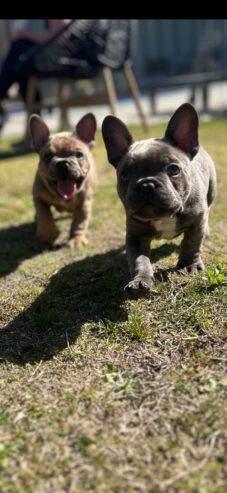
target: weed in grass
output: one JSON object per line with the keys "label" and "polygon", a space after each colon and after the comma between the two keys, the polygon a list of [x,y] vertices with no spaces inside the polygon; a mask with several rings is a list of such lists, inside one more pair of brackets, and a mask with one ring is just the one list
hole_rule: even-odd
{"label": "weed in grass", "polygon": [[210,283],[211,287],[215,287],[221,285],[227,285],[227,277],[223,267],[222,264],[218,264],[212,269],[208,269],[207,272],[207,276]]}

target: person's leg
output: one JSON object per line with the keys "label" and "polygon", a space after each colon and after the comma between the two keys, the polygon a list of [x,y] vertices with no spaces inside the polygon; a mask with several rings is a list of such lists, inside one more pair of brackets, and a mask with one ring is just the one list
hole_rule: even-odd
{"label": "person's leg", "polygon": [[23,53],[35,45],[34,43],[28,40],[24,39],[20,39],[13,42],[11,46],[7,56],[3,64],[0,76],[0,102],[7,97],[7,92],[13,83],[17,81],[15,69],[16,62],[18,61],[18,57]]}
{"label": "person's leg", "polygon": [[[14,82],[19,82],[19,86],[22,97],[26,90],[26,79],[24,83],[24,78],[21,83],[17,77],[15,68],[20,55],[28,50],[36,44],[26,39],[18,39],[13,42],[6,57],[1,70],[0,77],[0,131],[1,131],[7,119],[7,115],[5,110],[3,101],[7,98],[7,94],[8,90]],[[20,88],[22,84],[22,89]],[[37,98],[39,97],[37,94]]]}

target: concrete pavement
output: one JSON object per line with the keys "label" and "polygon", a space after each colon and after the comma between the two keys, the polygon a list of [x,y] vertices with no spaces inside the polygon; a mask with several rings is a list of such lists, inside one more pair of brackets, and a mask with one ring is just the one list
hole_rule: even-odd
{"label": "concrete pavement", "polygon": [[[190,94],[190,88],[164,90],[157,91],[157,115],[152,115],[149,96],[142,95],[142,101],[143,107],[148,119],[149,123],[154,123],[168,120],[169,116],[176,110],[179,105],[189,100]],[[14,136],[19,139],[23,137],[26,119],[26,114],[21,103],[19,108],[12,105],[9,109],[9,116],[1,134],[2,137]],[[99,129],[106,114],[110,114],[110,109],[108,105],[98,105],[100,106],[81,107],[69,109],[68,113],[70,125],[73,127],[84,114],[89,111],[93,112],[96,116]],[[227,108],[227,82],[210,84],[210,90],[209,105],[211,110],[216,111],[222,111]],[[118,108],[119,112],[118,116],[127,124],[132,123],[139,123],[138,114],[133,101],[129,98],[125,98],[118,101]],[[42,115],[46,122],[50,127],[52,131],[58,130],[59,120],[59,111],[56,107],[51,113],[43,111]],[[201,107],[201,96],[198,92],[196,99],[195,106],[199,111]],[[210,118],[210,114],[202,116],[204,118]]]}

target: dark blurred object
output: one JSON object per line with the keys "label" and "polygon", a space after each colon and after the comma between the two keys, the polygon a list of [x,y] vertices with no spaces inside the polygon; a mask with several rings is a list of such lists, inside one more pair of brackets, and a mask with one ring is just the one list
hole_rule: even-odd
{"label": "dark blurred object", "polygon": [[7,120],[7,114],[4,108],[2,107],[0,107],[0,131],[1,131],[4,125]]}
{"label": "dark blurred object", "polygon": [[0,44],[1,48],[0,53],[0,70],[5,57],[7,52],[9,48],[11,42],[10,35],[10,21],[4,20],[0,20]]}
{"label": "dark blurred object", "polygon": [[[35,94],[37,90],[37,84],[40,79],[50,79],[57,78],[60,82],[59,88],[58,105],[61,111],[61,129],[65,127],[67,120],[67,107],[100,104],[109,102],[112,114],[117,115],[117,103],[116,90],[113,77],[113,71],[121,71],[126,79],[130,92],[133,97],[143,126],[147,129],[147,122],[141,105],[139,92],[136,80],[132,70],[132,45],[135,38],[135,20],[95,20],[74,20],[65,28],[44,45],[33,48],[20,57],[17,69],[19,74],[32,75],[28,84],[26,102],[29,117],[30,113],[38,112],[43,108],[47,108],[54,105],[43,101],[35,102]],[[90,95],[80,95],[71,97],[65,96],[64,91],[67,79],[78,81],[86,79],[93,79],[100,75],[102,76],[106,93],[97,93]]]}

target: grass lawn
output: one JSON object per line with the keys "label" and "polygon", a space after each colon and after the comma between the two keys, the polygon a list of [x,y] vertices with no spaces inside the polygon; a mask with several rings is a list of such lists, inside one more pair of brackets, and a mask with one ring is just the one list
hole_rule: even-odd
{"label": "grass lawn", "polygon": [[[171,242],[161,241],[153,242],[153,257],[156,263],[156,285],[149,299],[131,300],[123,293],[123,286],[130,280],[124,248],[125,221],[123,208],[117,195],[114,169],[107,161],[100,134],[94,152],[99,174],[99,183],[86,247],[70,250],[66,247],[46,250],[36,242],[31,187],[37,164],[36,154],[17,157],[9,156],[9,141],[1,142],[0,152],[5,153],[0,163],[1,183],[0,208],[0,325],[0,493],[141,493],[188,493],[226,493],[227,463],[226,346],[227,304],[227,120],[200,124],[200,140],[215,160],[218,174],[218,194],[210,216],[211,235],[204,245],[205,272],[200,275],[181,276],[167,270],[176,263],[180,239]],[[66,240],[71,218],[56,212],[55,217],[61,232],[60,240]],[[165,125],[154,125],[151,130],[150,136],[163,136]],[[130,127],[136,139],[145,138],[140,127]]]}

